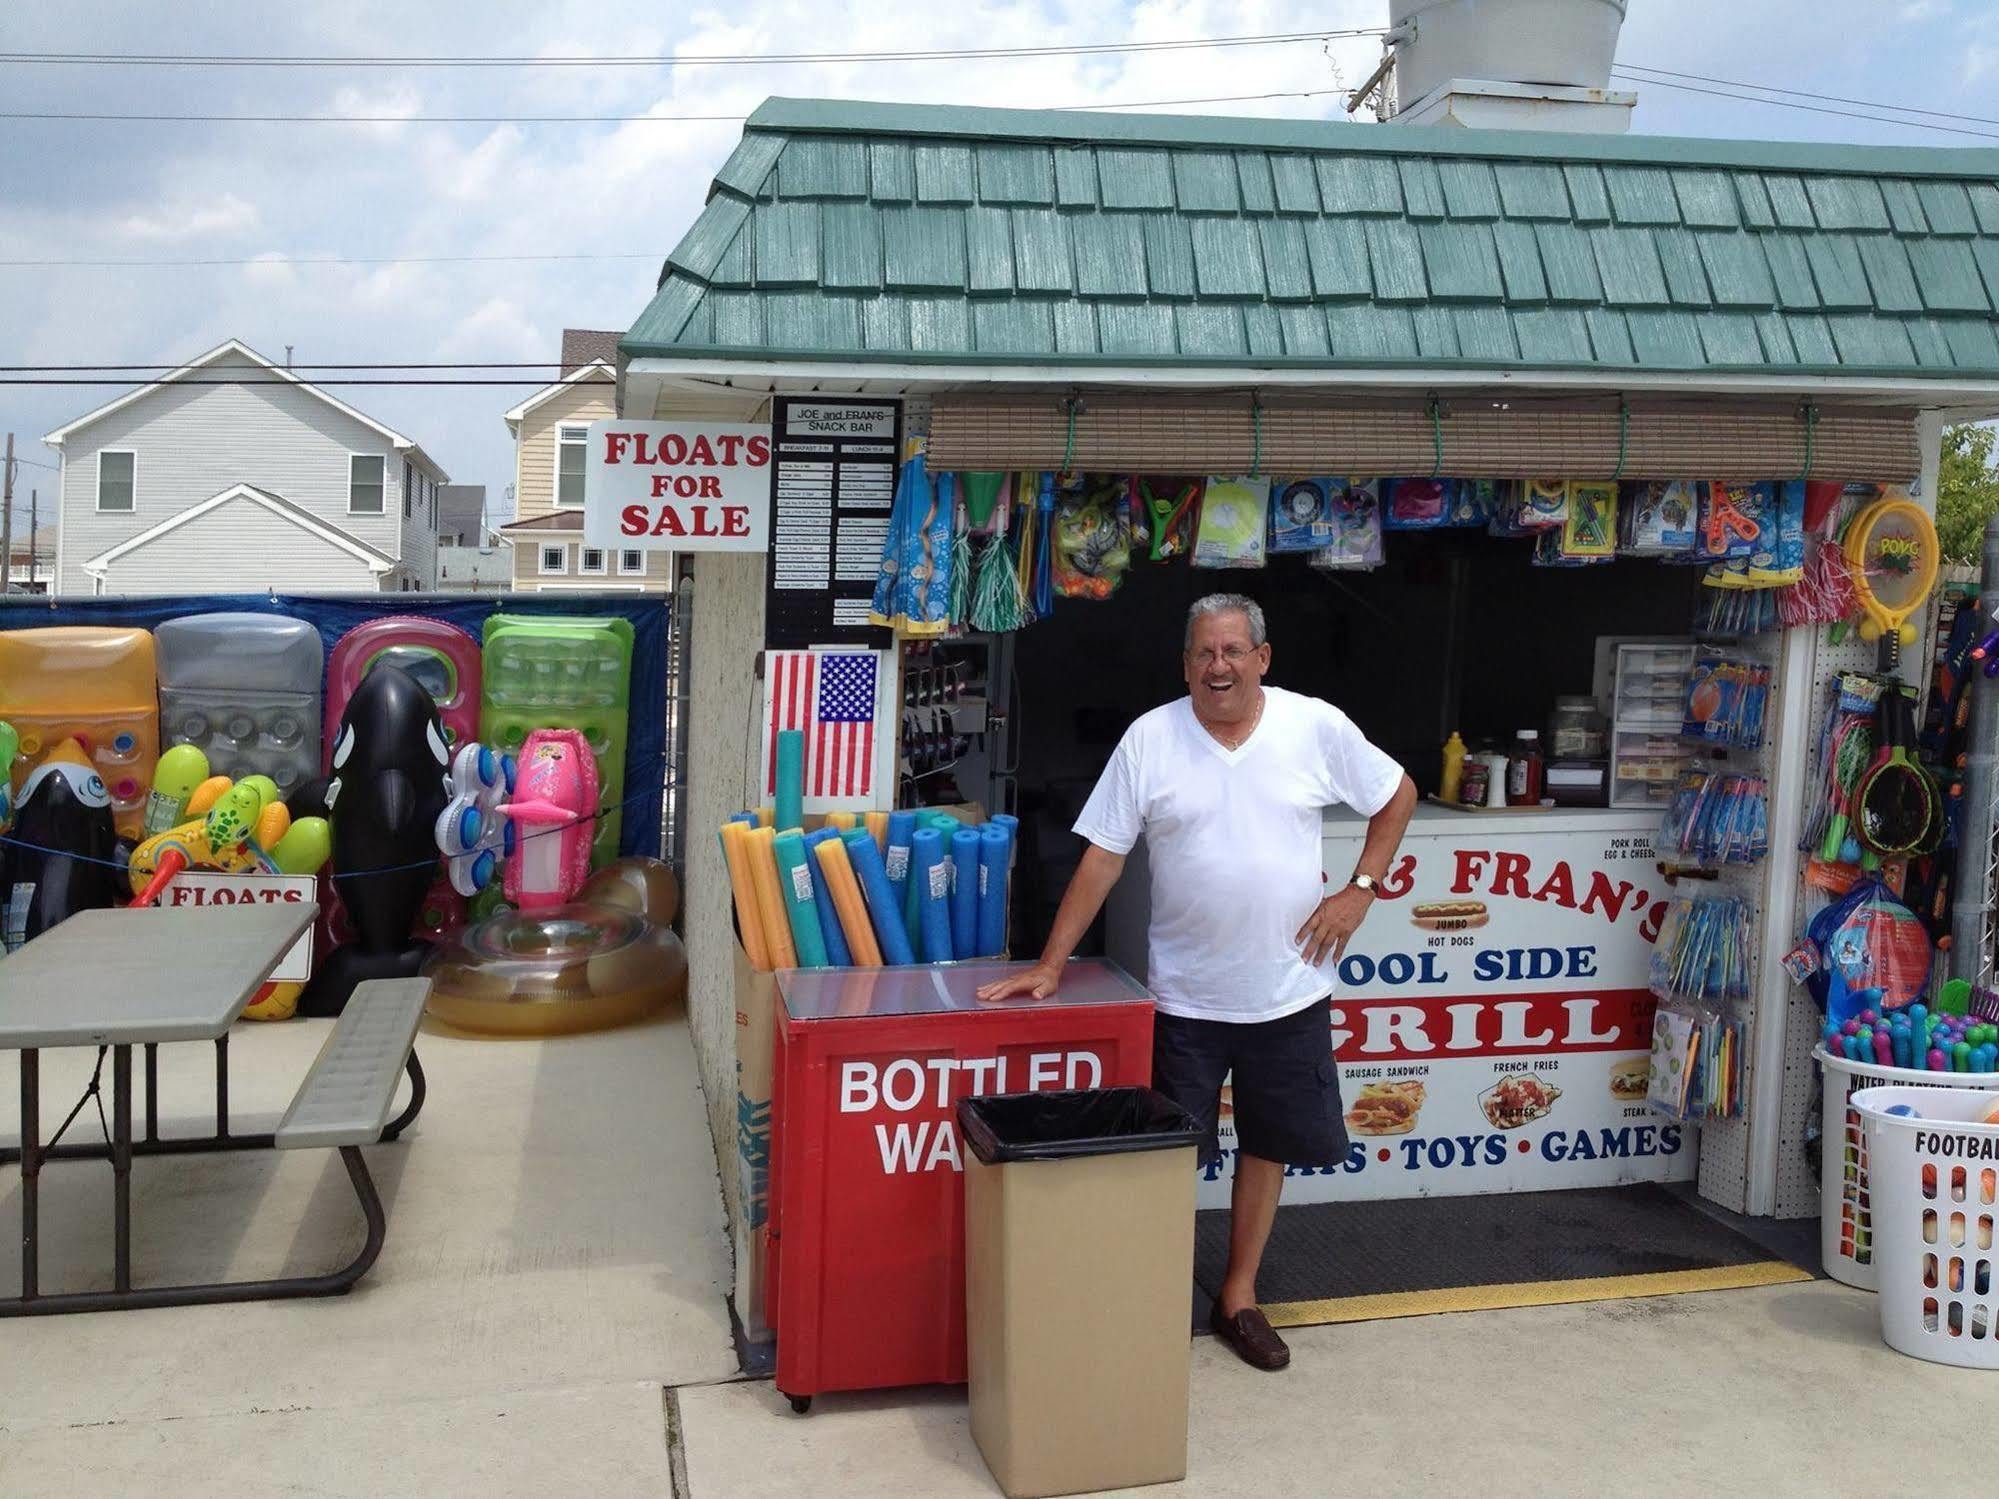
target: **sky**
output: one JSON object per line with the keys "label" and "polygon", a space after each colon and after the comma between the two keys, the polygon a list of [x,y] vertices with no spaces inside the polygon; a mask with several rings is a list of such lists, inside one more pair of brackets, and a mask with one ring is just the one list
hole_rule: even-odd
{"label": "sky", "polygon": [[[423,68],[377,62],[334,68],[36,66],[0,61],[0,111],[388,116],[365,124],[130,123],[0,119],[0,262],[59,261],[64,265],[0,265],[0,364],[177,364],[231,337],[298,363],[555,360],[564,326],[625,329],[647,302],[661,262],[695,216],[741,125],[659,117],[745,114],[771,94],[1044,107],[1278,93],[1314,95],[1146,111],[1333,118],[1380,57],[1378,40],[1362,39],[1097,57],[798,64]],[[745,0],[727,7],[634,0],[318,0],[302,5],[193,0],[170,6],[71,0],[62,5],[0,7],[0,50],[340,56],[650,57],[1070,45],[1384,26],[1389,0],[1077,0],[960,0],[948,5],[826,6],[822,0]],[[1999,117],[1999,7],[1988,0],[1631,0],[1617,62],[1930,110]],[[1639,95],[1632,130],[1649,134],[1999,147],[1999,122],[1912,127],[1616,80]],[[341,398],[417,441],[459,482],[487,484],[495,521],[511,514],[512,445],[501,417],[529,388],[338,388]],[[49,514],[56,454],[37,439],[122,388],[0,385],[0,433],[17,433],[17,528],[37,487]],[[424,115],[640,116],[620,123],[420,123]],[[247,261],[208,266],[80,265],[92,261]],[[445,261],[438,257],[558,255],[593,259]]]}

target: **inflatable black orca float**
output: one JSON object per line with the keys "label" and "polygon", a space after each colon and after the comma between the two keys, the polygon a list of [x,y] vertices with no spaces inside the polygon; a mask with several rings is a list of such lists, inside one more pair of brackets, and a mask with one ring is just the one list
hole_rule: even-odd
{"label": "inflatable black orca float", "polygon": [[7,947],[17,946],[82,910],[114,907],[130,897],[124,874],[114,865],[130,852],[116,837],[110,796],[102,779],[73,741],[65,741],[28,775],[23,785],[15,823],[7,832],[12,842],[0,843],[0,920]]}
{"label": "inflatable black orca float", "polygon": [[[369,672],[349,700],[335,743],[324,799],[332,829],[332,863],[341,898],[357,936],[325,957],[299,999],[299,1013],[312,1016],[338,1015],[358,983],[374,978],[416,976],[431,944],[411,936],[412,926],[438,868],[435,822],[446,804],[448,751],[434,701],[413,676],[394,666],[380,666]],[[341,878],[349,871],[378,871],[350,878]]]}

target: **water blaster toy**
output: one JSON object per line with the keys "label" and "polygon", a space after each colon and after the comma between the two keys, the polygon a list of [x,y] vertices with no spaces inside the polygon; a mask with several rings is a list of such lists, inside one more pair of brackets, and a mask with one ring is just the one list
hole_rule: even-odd
{"label": "water blaster toy", "polygon": [[[192,869],[238,874],[316,874],[330,854],[330,831],[324,819],[313,817],[294,818],[269,777],[249,776],[239,783],[213,777],[189,803],[201,816],[143,841],[130,857],[129,878],[136,907],[154,904],[181,872]],[[217,779],[224,783],[212,796],[206,793]]]}
{"label": "water blaster toy", "polygon": [[509,814],[520,827],[506,863],[504,887],[507,898],[524,911],[567,903],[589,876],[599,794],[596,760],[582,732],[569,729],[536,729],[526,736]]}
{"label": "water blaster toy", "polygon": [[517,772],[515,759],[475,742],[462,744],[453,758],[449,776],[451,797],[436,821],[435,836],[452,889],[458,896],[469,899],[488,887],[515,846],[515,832],[505,799],[513,793]]}
{"label": "water blaster toy", "polygon": [[16,804],[14,825],[0,847],[0,938],[10,951],[81,910],[113,907],[119,903],[121,866],[111,796],[80,742],[72,737],[59,742],[26,777]]}
{"label": "water blaster toy", "polygon": [[60,626],[0,631],[0,719],[11,723],[19,734],[19,753],[13,767],[16,785],[56,747],[71,739],[105,782],[119,836],[136,841],[141,836],[147,797],[159,744],[159,712],[153,635],[142,629]]}
{"label": "water blaster toy", "polygon": [[358,982],[371,978],[416,976],[431,945],[410,933],[438,868],[435,825],[449,798],[448,752],[436,706],[418,680],[397,666],[378,666],[363,678],[347,704],[334,745],[325,800],[330,812],[333,864],[354,937],[328,955],[299,999],[305,1015],[338,1015]]}

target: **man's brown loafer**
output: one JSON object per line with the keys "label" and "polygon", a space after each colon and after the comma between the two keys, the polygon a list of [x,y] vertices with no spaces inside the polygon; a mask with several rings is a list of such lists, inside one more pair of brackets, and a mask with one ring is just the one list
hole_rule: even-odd
{"label": "man's brown loafer", "polygon": [[1245,1362],[1260,1370],[1273,1371],[1284,1369],[1290,1363],[1290,1351],[1260,1310],[1252,1305],[1231,1317],[1224,1314],[1220,1302],[1215,1302],[1211,1316],[1211,1330]]}

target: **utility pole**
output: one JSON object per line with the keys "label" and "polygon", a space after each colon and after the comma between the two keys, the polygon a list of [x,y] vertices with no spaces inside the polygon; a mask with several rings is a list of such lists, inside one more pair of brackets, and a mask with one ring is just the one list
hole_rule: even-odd
{"label": "utility pole", "polygon": [[37,590],[38,536],[38,489],[31,489],[30,531],[29,536],[29,588],[32,593]]}
{"label": "utility pole", "polygon": [[0,595],[10,592],[13,560],[12,543],[12,506],[14,475],[14,434],[10,432],[6,436],[4,465],[0,467]]}

